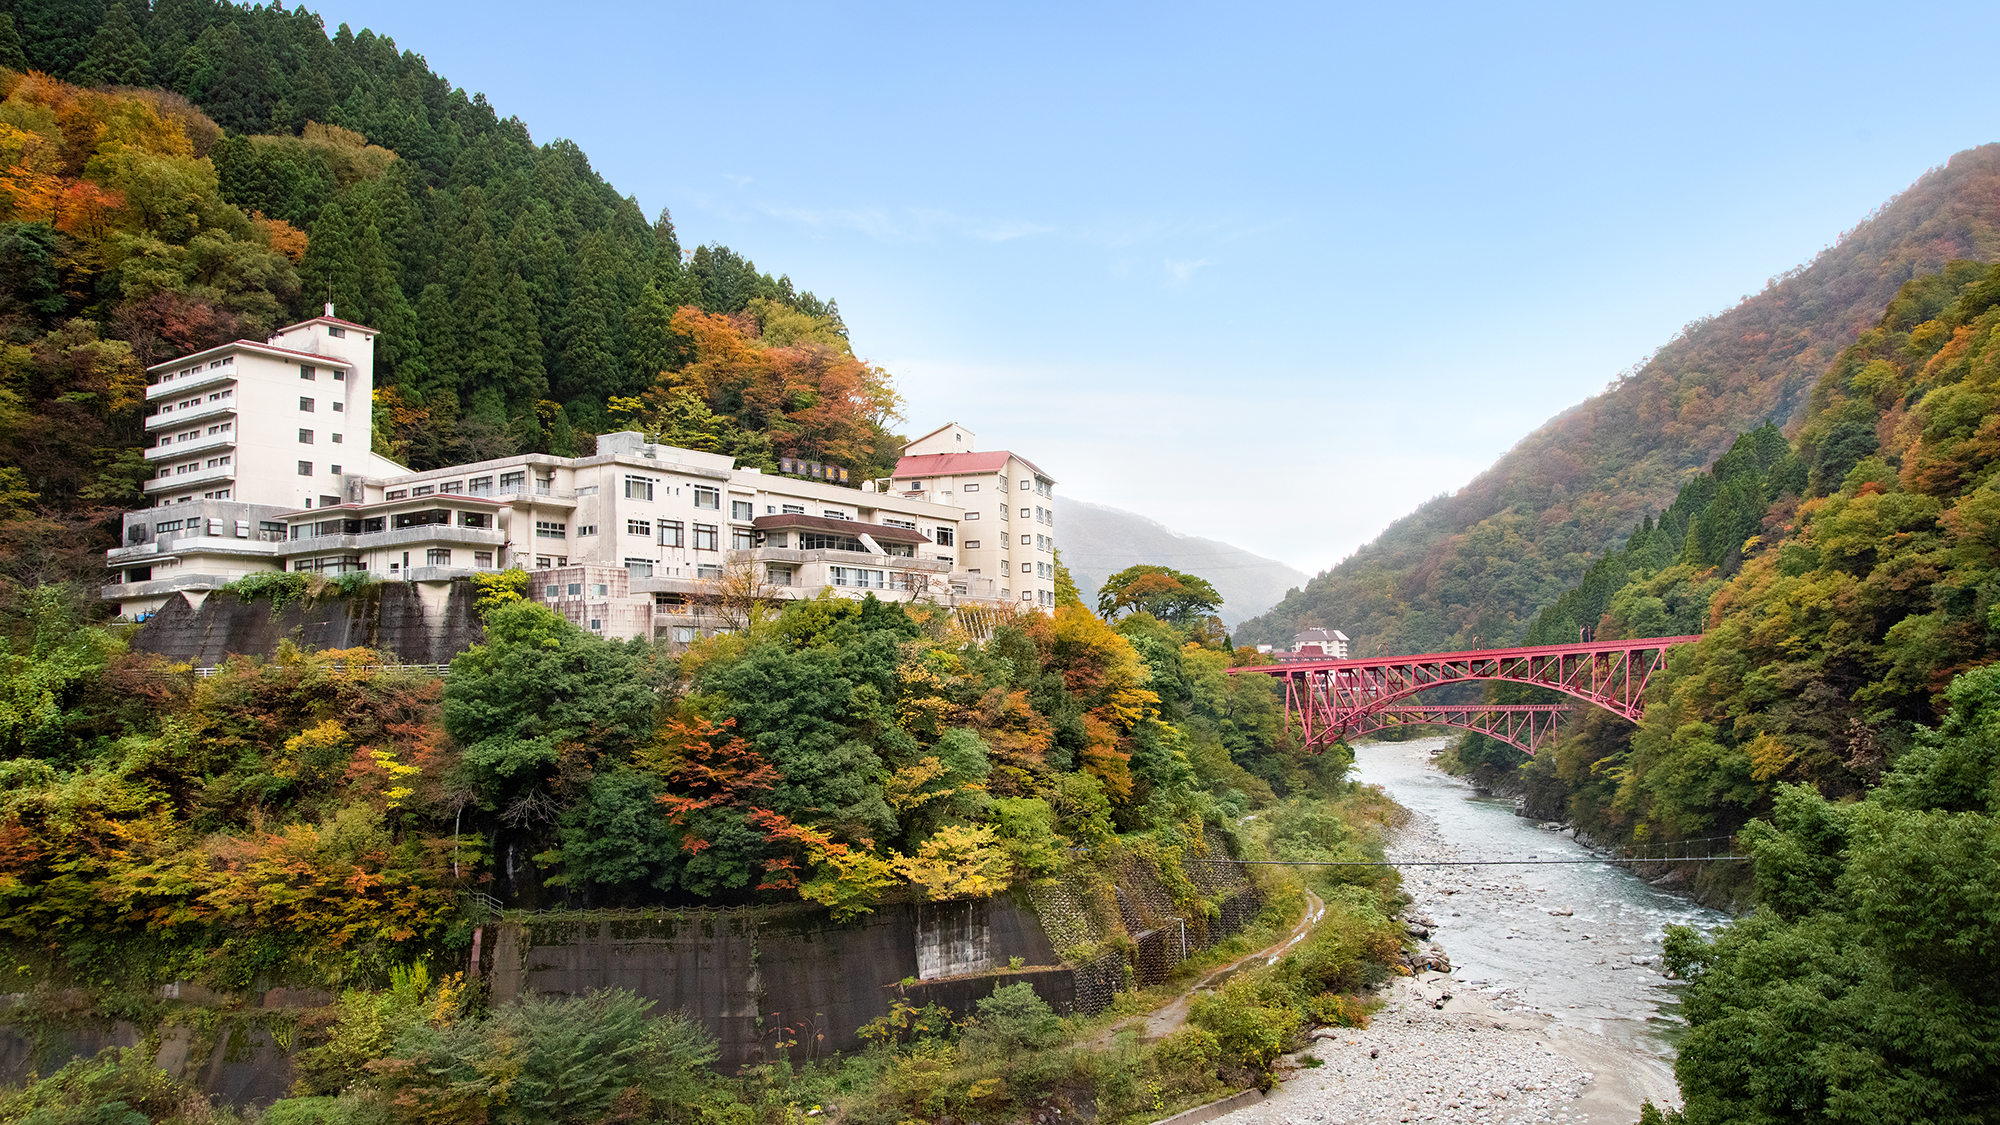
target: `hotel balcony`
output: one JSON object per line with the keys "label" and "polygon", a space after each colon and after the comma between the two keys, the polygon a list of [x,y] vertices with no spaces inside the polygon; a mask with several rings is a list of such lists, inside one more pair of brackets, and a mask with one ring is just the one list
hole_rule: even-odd
{"label": "hotel balcony", "polygon": [[143,456],[148,461],[172,460],[184,456],[194,456],[234,449],[236,435],[233,431],[214,435],[201,435],[183,442],[175,442],[144,449]]}
{"label": "hotel balcony", "polygon": [[218,418],[234,415],[237,409],[235,400],[231,398],[223,401],[201,403],[181,410],[163,409],[159,412],[144,419],[144,426],[148,431],[184,424],[199,422],[205,423]]}
{"label": "hotel balcony", "polygon": [[236,473],[235,466],[231,465],[180,474],[162,476],[146,482],[142,488],[149,494],[189,487],[199,487],[233,480]]}
{"label": "hotel balcony", "polygon": [[205,368],[185,376],[167,377],[147,388],[146,399],[150,401],[235,382],[238,376],[234,364],[215,368]]}

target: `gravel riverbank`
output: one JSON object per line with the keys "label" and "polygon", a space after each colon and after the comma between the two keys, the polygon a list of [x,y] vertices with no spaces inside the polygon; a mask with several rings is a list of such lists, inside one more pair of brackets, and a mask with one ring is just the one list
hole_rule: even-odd
{"label": "gravel riverbank", "polygon": [[[1565,1021],[1535,1007],[1533,986],[1474,977],[1461,968],[1457,973],[1429,972],[1393,983],[1369,1029],[1325,1029],[1267,1100],[1217,1119],[1231,1125],[1359,1125],[1378,1122],[1559,1123],[1563,1125],[1633,1125],[1645,1099],[1663,1106],[1680,1104],[1669,1061],[1633,1043],[1598,1034],[1565,1011]],[[1565,905],[1545,901],[1533,868],[1436,868],[1405,868],[1404,885],[1414,901],[1407,914],[1435,925],[1432,941],[1449,956],[1454,918],[1537,916],[1554,932],[1586,942],[1594,936],[1562,924],[1575,920]],[[1414,860],[1464,859],[1429,818],[1416,813],[1391,842],[1391,857]],[[1576,953],[1602,971],[1615,961],[1621,972],[1656,974],[1656,957],[1648,950],[1583,946]],[[1522,930],[1520,937],[1546,940],[1547,935]]]}

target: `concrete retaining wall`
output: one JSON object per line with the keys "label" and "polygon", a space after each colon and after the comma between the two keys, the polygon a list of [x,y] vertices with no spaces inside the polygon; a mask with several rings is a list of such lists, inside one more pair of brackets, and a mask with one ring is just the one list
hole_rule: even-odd
{"label": "concrete retaining wall", "polygon": [[215,666],[231,655],[271,657],[286,638],[305,649],[371,648],[394,654],[402,664],[448,663],[455,655],[485,638],[475,607],[477,594],[467,579],[456,579],[440,594],[417,583],[387,582],[371,586],[350,597],[330,597],[289,603],[275,613],[270,598],[244,601],[229,593],[208,594],[197,609],[184,596],[172,598],[136,631],[132,648],[201,666]]}
{"label": "concrete retaining wall", "polygon": [[[859,1027],[884,1014],[898,995],[917,1007],[935,1001],[962,1015],[998,987],[1024,980],[1060,1011],[1073,1009],[1077,997],[1070,968],[1063,967],[1033,914],[1004,898],[953,902],[887,905],[850,923],[836,925],[825,910],[806,908],[724,911],[503,924],[492,949],[492,994],[496,1003],[528,993],[575,995],[602,988],[625,988],[658,1002],[660,1010],[685,1009],[719,1038],[724,1068],[768,1061],[780,1039],[799,1041],[801,1052],[828,1053],[860,1046]],[[1007,970],[1016,958],[1024,971]]]}

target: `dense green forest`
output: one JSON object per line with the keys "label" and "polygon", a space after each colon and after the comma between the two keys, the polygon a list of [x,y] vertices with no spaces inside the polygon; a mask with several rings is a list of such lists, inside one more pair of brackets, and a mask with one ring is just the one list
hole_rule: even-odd
{"label": "dense green forest", "polygon": [[685,249],[666,211],[651,220],[603,180],[573,143],[534,143],[525,125],[449,84],[387,38],[342,27],[330,36],[309,10],[183,0],[145,4],[0,3],[0,462],[11,469],[1,490],[0,575],[19,581],[95,577],[110,513],[137,503],[147,470],[139,453],[142,367],[180,353],[268,330],[334,302],[340,316],[378,327],[378,450],[419,468],[522,451],[587,453],[591,434],[633,426],[773,469],[780,454],[850,466],[857,480],[886,472],[895,455],[896,396],[886,373],[854,357],[838,308],[717,244]]}
{"label": "dense green forest", "polygon": [[1686,481],[1728,450],[1738,435],[1771,420],[1784,427],[1797,420],[1823,370],[1874,321],[1906,281],[1939,271],[1949,259],[2000,260],[2000,144],[1957,153],[1809,263],[1720,315],[1692,323],[1652,357],[1595,397],[1549,421],[1461,491],[1429,501],[1357,552],[1237,631],[1244,642],[1287,643],[1298,629],[1339,628],[1354,638],[1356,655],[1441,651],[1522,640],[1535,613],[1582,579],[1591,562],[1622,542],[1645,515],[1669,504]]}

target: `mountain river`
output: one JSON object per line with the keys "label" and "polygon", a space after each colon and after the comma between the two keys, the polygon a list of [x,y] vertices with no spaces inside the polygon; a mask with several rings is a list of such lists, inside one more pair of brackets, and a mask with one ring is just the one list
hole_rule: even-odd
{"label": "mountain river", "polygon": [[[1678,1105],[1671,1067],[1676,998],[1659,965],[1664,926],[1679,923],[1710,931],[1728,917],[1655,889],[1626,871],[1596,862],[1546,865],[1404,867],[1404,887],[1414,901],[1407,915],[1429,921],[1453,968],[1394,982],[1368,1028],[1320,1030],[1299,1065],[1267,1100],[1228,1114],[1225,1125],[1448,1121],[1566,1125],[1633,1125],[1642,1101]],[[1590,859],[1593,853],[1573,840],[1515,815],[1512,799],[1479,797],[1471,786],[1430,765],[1444,739],[1357,746],[1357,780],[1381,787],[1412,815],[1388,842],[1392,860]]]}

